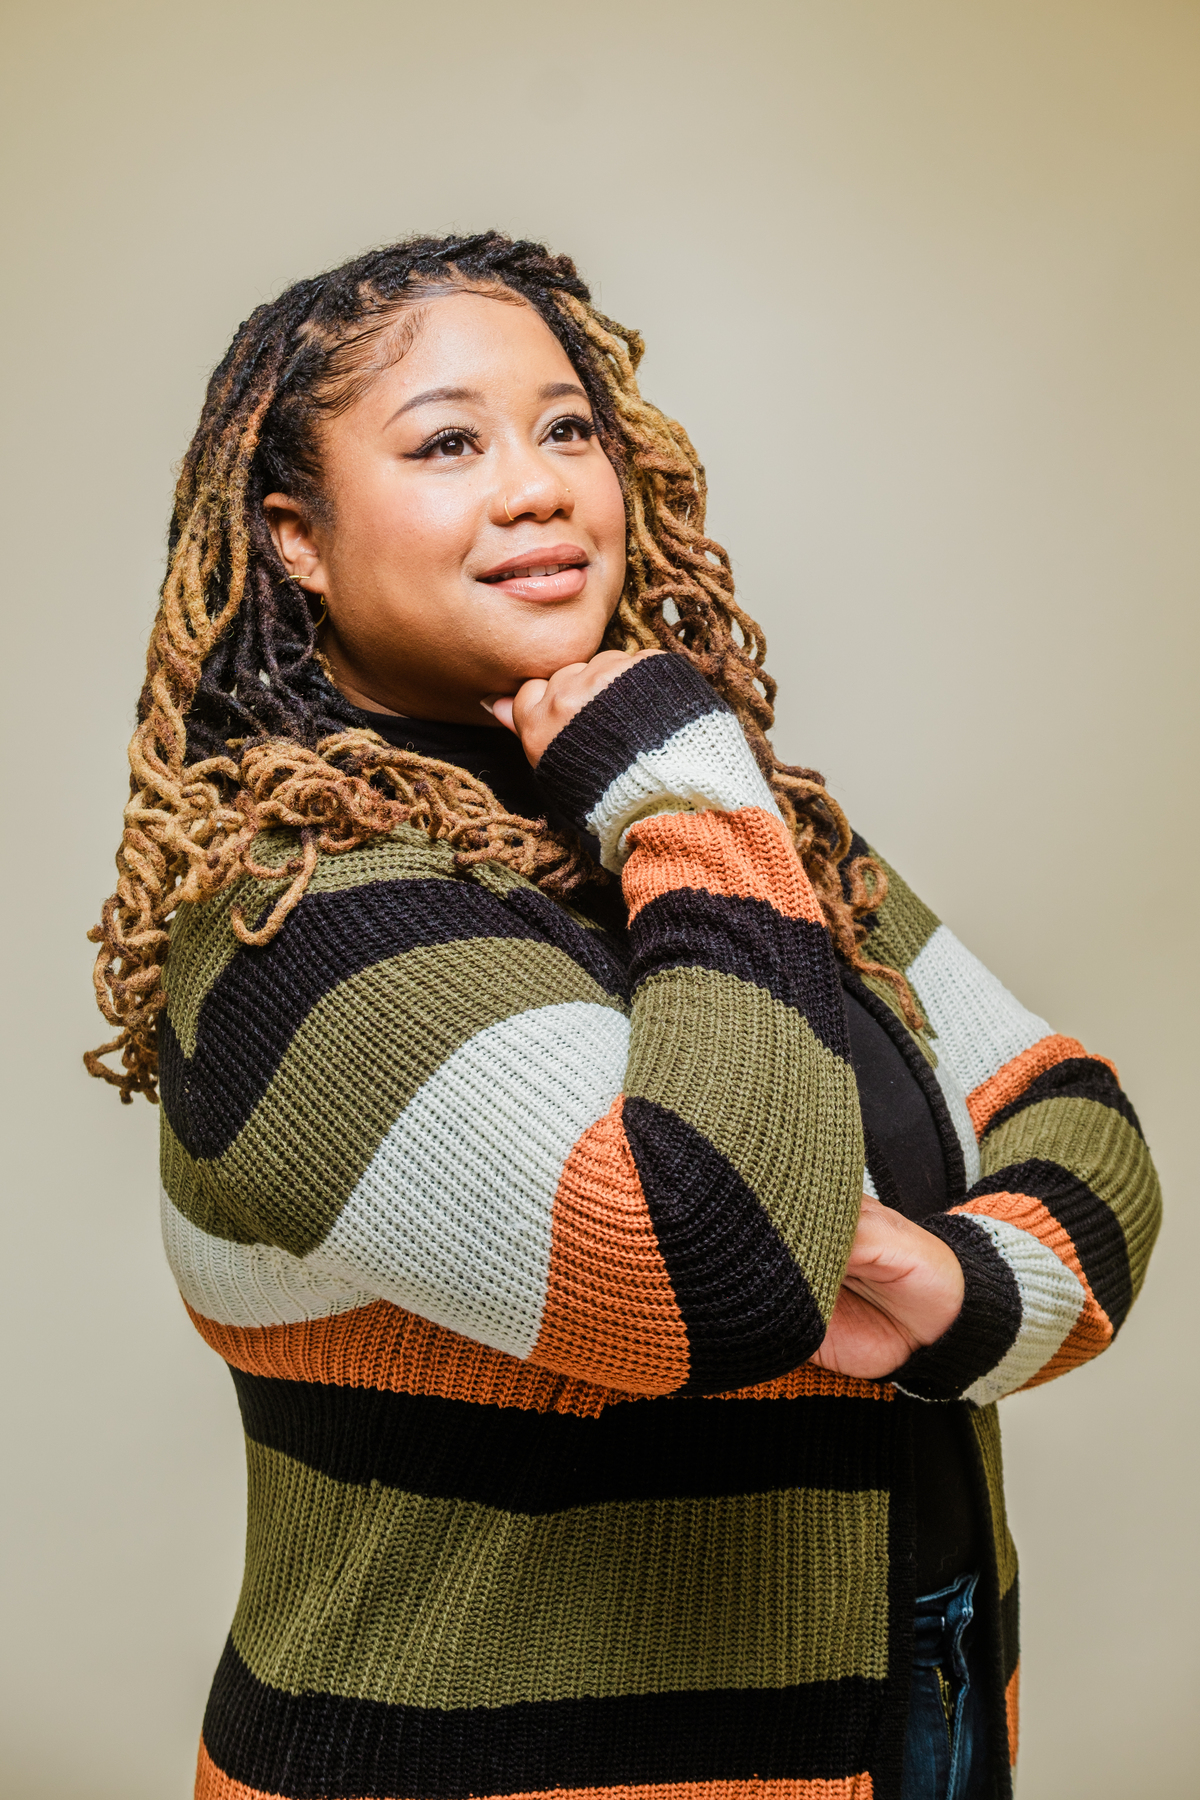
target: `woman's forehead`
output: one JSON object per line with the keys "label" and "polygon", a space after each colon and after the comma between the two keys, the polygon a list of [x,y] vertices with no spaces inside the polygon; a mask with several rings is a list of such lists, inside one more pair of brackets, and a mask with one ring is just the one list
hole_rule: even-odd
{"label": "woman's forehead", "polygon": [[372,412],[383,407],[389,419],[424,400],[481,400],[500,391],[530,396],[551,384],[568,386],[586,399],[586,394],[561,344],[533,307],[522,301],[517,305],[497,304],[494,296],[452,289],[398,324],[408,328],[372,384],[368,399]]}

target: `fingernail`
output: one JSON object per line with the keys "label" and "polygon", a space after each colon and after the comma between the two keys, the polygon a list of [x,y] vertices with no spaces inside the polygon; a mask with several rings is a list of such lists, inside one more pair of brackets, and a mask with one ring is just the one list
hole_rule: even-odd
{"label": "fingernail", "polygon": [[492,698],[482,698],[479,703],[488,713],[494,716],[495,709]]}

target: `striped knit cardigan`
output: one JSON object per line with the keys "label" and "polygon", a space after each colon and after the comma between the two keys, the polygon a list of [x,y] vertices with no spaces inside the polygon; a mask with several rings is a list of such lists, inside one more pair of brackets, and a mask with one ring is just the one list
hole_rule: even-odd
{"label": "striped knit cardigan", "polygon": [[[538,768],[548,800],[596,836],[629,904],[625,942],[495,864],[458,876],[448,848],[412,830],[319,863],[305,898],[269,947],[242,948],[229,925],[234,902],[256,917],[278,889],[252,879],[176,919],[161,1040],[163,1217],[168,1256],[196,1327],[232,1368],[248,1438],[249,1522],[244,1587],[204,1721],[196,1793],[204,1800],[670,1795],[673,1800],[855,1800],[898,1793],[912,1600],[912,1415],[928,1402],[954,1402],[993,1546],[983,1584],[997,1740],[1015,1739],[1017,1571],[1004,1513],[995,1400],[1065,1371],[1107,1346],[1139,1288],[1158,1220],[1158,1188],[1137,1121],[1110,1067],[1021,1007],[894,875],[873,931],[877,956],[905,969],[931,1026],[925,1039],[906,1030],[885,988],[861,987],[926,1087],[950,1171],[950,1210],[926,1221],[961,1258],[967,1295],[959,1321],[885,1382],[834,1377],[809,1364],[832,1310],[868,1177],[837,962],[819,906],[734,716],[681,657],[637,663],[567,725]],[[1008,1793],[1007,1758],[996,1757],[995,1794]]]}

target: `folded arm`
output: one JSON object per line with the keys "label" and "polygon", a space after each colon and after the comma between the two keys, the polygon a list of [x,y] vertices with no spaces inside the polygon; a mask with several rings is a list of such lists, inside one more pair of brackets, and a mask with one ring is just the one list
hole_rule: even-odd
{"label": "folded arm", "polygon": [[601,943],[538,891],[494,869],[469,882],[428,866],[399,875],[389,845],[373,851],[375,879],[356,879],[352,856],[336,859],[266,950],[237,950],[190,1015],[180,999],[178,1053],[165,1041],[166,1183],[175,1211],[197,1230],[288,1258],[292,1279],[337,1283],[342,1305],[379,1297],[540,1367],[629,1392],[717,1391],[772,1377],[808,1358],[821,1342],[852,1242],[861,1192],[863,1146],[834,956],[818,904],[734,716],[684,660],[665,656],[635,665],[560,731],[538,768],[548,795],[599,837],[628,899],[633,962],[628,1009]]}
{"label": "folded arm", "polygon": [[965,1397],[980,1405],[1062,1374],[1108,1347],[1140,1289],[1162,1212],[1158,1182],[1139,1123],[1111,1065],[1024,1008],[889,870],[890,889],[871,952],[904,968],[927,1018],[943,1088],[950,1088],[951,1110],[969,1118],[977,1148],[967,1159],[970,1184],[962,1201],[922,1224],[956,1252],[966,1290],[959,1318],[939,1340],[916,1351],[893,1375],[905,1390],[930,1399]]}

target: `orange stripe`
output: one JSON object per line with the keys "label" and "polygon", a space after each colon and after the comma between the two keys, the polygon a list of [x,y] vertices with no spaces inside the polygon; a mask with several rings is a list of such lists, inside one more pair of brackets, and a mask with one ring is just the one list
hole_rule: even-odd
{"label": "orange stripe", "polygon": [[292,1380],[453,1398],[481,1404],[592,1417],[624,1395],[557,1374],[468,1339],[381,1299],[349,1312],[299,1323],[257,1328],[222,1325],[187,1308],[199,1333],[230,1365],[251,1373]]}
{"label": "orange stripe", "polygon": [[975,1214],[1007,1221],[1037,1238],[1078,1278],[1086,1296],[1084,1305],[1072,1329],[1056,1353],[1019,1391],[1038,1386],[1089,1360],[1107,1347],[1113,1336],[1113,1326],[1093,1294],[1069,1234],[1040,1201],[1022,1194],[994,1193],[951,1209],[953,1213]]}
{"label": "orange stripe", "polygon": [[[971,1091],[966,1101],[976,1134],[980,1136],[997,1113],[1021,1096],[1032,1081],[1047,1070],[1066,1060],[1088,1056],[1080,1041],[1055,1033],[1042,1039],[1007,1063],[994,1075]],[[1106,1066],[1119,1079],[1115,1065],[1104,1057],[1090,1057]]]}
{"label": "orange stripe", "polygon": [[211,1759],[201,1738],[198,1754],[194,1792],[194,1800],[280,1800],[279,1796],[268,1795],[265,1791],[252,1788],[225,1774]]}
{"label": "orange stripe", "polygon": [[[595,1417],[607,1406],[637,1396],[561,1376],[465,1338],[381,1299],[347,1313],[294,1324],[257,1328],[224,1325],[208,1319],[184,1303],[199,1334],[228,1363],[247,1372],[270,1377],[464,1399],[468,1402]],[[778,1378],[710,1398],[778,1400],[814,1396],[895,1399],[892,1385],[835,1374],[807,1362]]]}
{"label": "orange stripe", "polygon": [[618,1097],[607,1114],[580,1136],[566,1162],[555,1196],[547,1300],[532,1360],[567,1374],[584,1365],[593,1379],[628,1392],[662,1395],[687,1381],[689,1357],[687,1333],[661,1253],[623,1126],[623,1098]]}
{"label": "orange stripe", "polygon": [[1019,1735],[1019,1706],[1020,1666],[1019,1661],[1006,1687],[1005,1700],[1010,1767],[1015,1765],[1018,1757]]}
{"label": "orange stripe", "polygon": [[[795,1779],[692,1782],[544,1790],[529,1790],[516,1794],[490,1796],[488,1800],[872,1800],[873,1788],[871,1777],[866,1773],[841,1779]],[[249,1787],[230,1778],[215,1766],[201,1741],[197,1769],[195,1800],[286,1800],[282,1797]]]}
{"label": "orange stripe", "polygon": [[822,910],[783,822],[761,808],[751,807],[727,814],[715,812],[661,814],[632,826],[628,838],[634,849],[623,873],[623,888],[631,922],[643,907],[666,893],[682,889],[700,890],[721,897],[751,898],[766,902],[787,917],[824,925]]}
{"label": "orange stripe", "polygon": [[806,1397],[849,1397],[890,1401],[895,1399],[896,1390],[891,1383],[851,1377],[825,1370],[812,1363],[806,1363],[777,1378],[738,1390],[711,1396],[716,1399],[753,1399],[770,1400]]}

